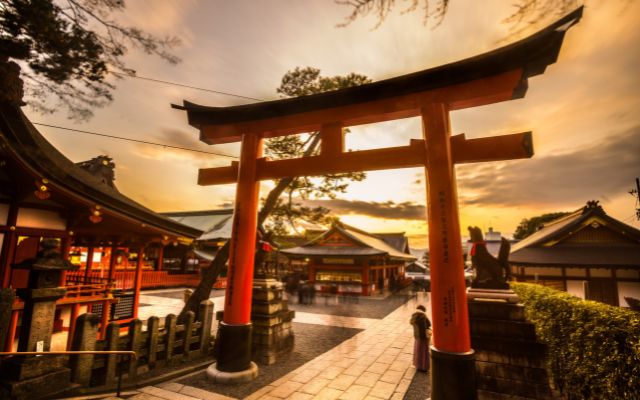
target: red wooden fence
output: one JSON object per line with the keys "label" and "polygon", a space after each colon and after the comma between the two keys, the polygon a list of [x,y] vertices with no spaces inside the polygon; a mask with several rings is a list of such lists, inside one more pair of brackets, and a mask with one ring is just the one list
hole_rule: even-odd
{"label": "red wooden fence", "polygon": [[[141,289],[162,288],[164,287],[197,286],[200,280],[200,274],[169,274],[168,271],[142,271],[142,285]],[[135,271],[116,271],[114,274],[116,289],[133,289],[135,276]],[[73,277],[76,279],[82,279],[85,275],[85,271],[68,271],[66,277]],[[90,280],[96,278],[106,278],[106,274],[98,272],[90,272],[86,275]]]}

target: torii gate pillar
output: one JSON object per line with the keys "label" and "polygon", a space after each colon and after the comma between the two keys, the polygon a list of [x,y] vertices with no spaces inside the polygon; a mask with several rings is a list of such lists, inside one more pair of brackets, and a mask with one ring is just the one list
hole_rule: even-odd
{"label": "torii gate pillar", "polygon": [[432,399],[476,399],[475,364],[474,352],[471,348],[460,230],[455,172],[451,147],[449,113],[445,103],[432,103],[421,109],[426,152],[427,217],[429,238],[431,285],[431,305],[433,325],[433,344],[431,350],[431,381]]}
{"label": "torii gate pillar", "polygon": [[251,359],[252,326],[250,317],[251,311],[253,279],[259,193],[259,185],[256,172],[256,160],[262,156],[262,138],[258,135],[243,135],[242,140],[234,209],[227,284],[223,318],[219,327],[216,348],[222,350],[217,352],[217,361],[208,368],[207,375],[215,381],[223,383],[235,383],[251,381],[258,376],[258,367]]}

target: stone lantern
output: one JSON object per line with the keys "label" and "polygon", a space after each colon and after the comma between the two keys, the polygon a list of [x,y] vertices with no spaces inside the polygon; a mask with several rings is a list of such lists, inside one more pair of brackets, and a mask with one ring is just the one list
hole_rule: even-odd
{"label": "stone lantern", "polygon": [[25,269],[30,271],[27,288],[17,289],[16,293],[24,302],[24,307],[22,319],[22,326],[19,338],[18,351],[49,351],[55,314],[55,302],[66,294],[66,289],[59,287],[63,271],[77,269],[78,267],[63,259],[57,249],[58,243],[57,239],[46,239],[41,242],[43,248],[35,258],[28,259],[12,267],[16,269]]}
{"label": "stone lantern", "polygon": [[[56,301],[65,295],[67,289],[59,287],[63,271],[78,268],[63,258],[57,250],[58,244],[57,239],[46,239],[41,242],[42,249],[35,258],[28,259],[19,264],[13,265],[13,269],[25,269],[30,271],[27,288],[16,289],[16,293],[24,302],[18,348],[18,352],[39,351],[50,351],[56,305]],[[67,387],[70,380],[70,371],[66,366],[69,358],[65,356],[16,356],[8,359],[2,363],[0,383],[0,387],[4,387],[4,396],[17,399],[28,398],[35,398],[39,395],[51,394]],[[4,397],[0,389],[0,397]]]}

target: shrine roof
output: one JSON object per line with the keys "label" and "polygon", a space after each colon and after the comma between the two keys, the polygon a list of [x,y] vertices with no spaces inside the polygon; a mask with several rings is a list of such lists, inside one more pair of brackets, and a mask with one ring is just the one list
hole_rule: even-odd
{"label": "shrine roof", "polygon": [[596,201],[589,201],[587,205],[567,215],[547,223],[539,230],[513,246],[510,253],[509,262],[517,264],[547,265],[552,266],[558,265],[591,266],[623,266],[640,267],[640,230],[625,224],[608,215]]}
{"label": "shrine roof", "polygon": [[[216,126],[219,130],[211,137],[201,136],[201,140],[213,143],[224,143],[240,140],[239,131],[233,124],[243,124],[242,129],[251,129],[245,124],[257,121],[275,119],[283,117],[380,101],[454,86],[521,69],[522,73],[511,89],[511,99],[524,97],[527,87],[527,78],[543,73],[548,65],[556,61],[562,44],[565,32],[573,25],[579,21],[582,15],[582,6],[547,27],[524,39],[492,51],[459,61],[405,75],[358,86],[311,95],[228,107],[215,107],[199,105],[185,100],[182,106],[172,106],[187,111],[189,124],[200,129],[206,126]],[[396,114],[388,119],[410,116]],[[296,121],[296,124],[303,125],[307,122]],[[268,136],[277,136],[272,131]],[[373,121],[360,121],[361,124]],[[501,97],[499,101],[508,99]]]}
{"label": "shrine roof", "polygon": [[161,214],[180,223],[203,231],[203,233],[197,240],[229,239],[231,236],[231,230],[233,213],[233,209],[223,209],[219,210],[208,210],[180,212],[166,212]]}
{"label": "shrine roof", "polygon": [[[96,175],[75,164],[61,153],[44,138],[25,116],[19,108],[5,103],[0,103],[0,154],[4,153],[14,160],[19,169],[31,176],[47,179],[54,191],[63,199],[73,199],[90,207],[97,205],[114,217],[126,221],[130,225],[132,221],[141,229],[156,230],[167,234],[190,238],[198,237],[203,231],[179,223],[161,215],[122,194],[114,187],[107,184]],[[27,182],[30,186],[33,182]]]}
{"label": "shrine roof", "polygon": [[[378,236],[385,234],[372,234],[344,224],[337,224],[320,236],[301,246],[281,250],[281,253],[296,256],[365,256],[388,255],[392,258],[412,261],[417,259],[410,254],[405,253],[395,248]],[[335,233],[338,233],[354,244],[352,246],[336,245],[327,244],[325,240]]]}

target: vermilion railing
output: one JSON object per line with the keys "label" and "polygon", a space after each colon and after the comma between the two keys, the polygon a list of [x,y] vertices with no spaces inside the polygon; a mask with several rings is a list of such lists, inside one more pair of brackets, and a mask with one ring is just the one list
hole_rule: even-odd
{"label": "vermilion railing", "polygon": [[[141,289],[145,289],[167,287],[190,286],[197,286],[201,277],[197,274],[169,274],[168,271],[142,271],[142,278],[141,276],[142,285]],[[121,290],[130,289],[134,288],[135,275],[135,271],[117,271],[114,273],[115,289]],[[106,277],[106,273],[94,272],[90,272],[85,275],[85,271],[69,271],[66,275],[67,279],[71,277],[75,280],[80,281],[86,276],[88,282]]]}

